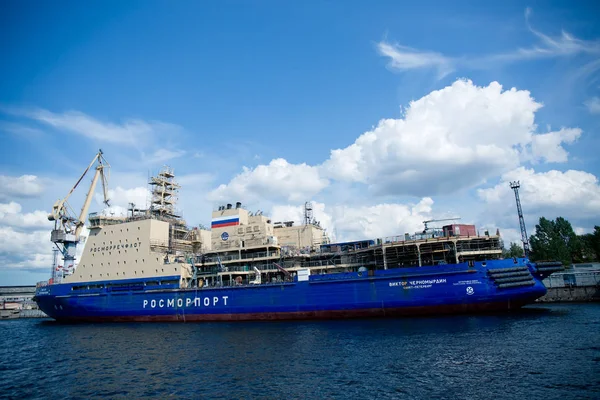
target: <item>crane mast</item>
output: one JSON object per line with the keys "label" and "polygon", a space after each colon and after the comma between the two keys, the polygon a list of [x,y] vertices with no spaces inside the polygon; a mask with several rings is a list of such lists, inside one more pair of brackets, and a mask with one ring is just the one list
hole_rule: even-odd
{"label": "crane mast", "polygon": [[[89,165],[68,193],[65,198],[59,200],[53,205],[52,212],[48,215],[48,219],[55,222],[55,226],[51,233],[51,240],[57,247],[62,254],[64,263],[63,265],[64,271],[70,271],[74,266],[75,261],[76,247],[80,240],[81,231],[85,225],[85,220],[99,179],[101,179],[103,188],[104,204],[109,205],[108,192],[108,172],[106,171],[110,166],[103,156],[102,150],[99,150]],[[90,187],[85,198],[83,206],[77,217],[69,204],[68,200],[85,176],[95,164],[95,170]],[[63,274],[56,274],[57,277]]]}

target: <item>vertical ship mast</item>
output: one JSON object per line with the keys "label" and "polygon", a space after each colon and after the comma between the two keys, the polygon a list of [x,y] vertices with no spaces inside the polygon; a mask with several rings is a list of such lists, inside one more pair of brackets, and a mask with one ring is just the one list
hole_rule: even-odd
{"label": "vertical ship mast", "polygon": [[520,201],[518,190],[520,187],[520,181],[515,181],[510,183],[510,187],[514,190],[517,208],[519,220],[522,239],[524,253],[526,257],[529,257],[530,250],[529,245],[527,233]]}

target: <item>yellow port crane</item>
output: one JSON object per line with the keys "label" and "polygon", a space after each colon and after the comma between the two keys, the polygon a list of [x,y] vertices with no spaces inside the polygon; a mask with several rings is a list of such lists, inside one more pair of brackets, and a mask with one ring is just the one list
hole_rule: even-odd
{"label": "yellow port crane", "polygon": [[[80,240],[80,235],[82,230],[85,225],[85,221],[98,180],[102,180],[104,203],[109,207],[108,190],[108,170],[110,166],[103,156],[101,148],[84,172],[71,189],[65,198],[57,200],[53,206],[52,211],[48,216],[48,220],[55,222],[55,226],[51,233],[51,241],[56,245],[63,255],[64,267],[67,271],[74,266],[76,247]],[[96,163],[95,172],[83,206],[77,218],[74,211],[67,201],[88,172]]]}

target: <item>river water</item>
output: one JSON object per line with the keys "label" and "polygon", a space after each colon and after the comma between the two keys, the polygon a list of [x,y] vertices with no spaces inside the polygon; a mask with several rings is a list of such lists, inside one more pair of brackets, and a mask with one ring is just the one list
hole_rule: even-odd
{"label": "river water", "polygon": [[50,320],[27,319],[0,321],[0,397],[17,399],[40,398],[204,398],[245,399],[249,398],[292,399],[318,398],[329,399],[421,398],[474,399],[600,399],[600,304],[548,304],[531,306],[511,314],[310,322],[258,322],[176,324],[172,323],[136,323],[61,325]]}

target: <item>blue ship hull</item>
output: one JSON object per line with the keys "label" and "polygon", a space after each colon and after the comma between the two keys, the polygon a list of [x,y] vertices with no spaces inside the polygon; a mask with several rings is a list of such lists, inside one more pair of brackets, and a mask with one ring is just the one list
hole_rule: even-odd
{"label": "blue ship hull", "polygon": [[[34,298],[43,312],[59,321],[211,321],[309,319],[372,317],[509,310],[519,308],[544,295],[547,291],[542,282],[545,273],[525,259],[511,259],[449,265],[318,275],[311,275],[309,280],[267,284],[226,287],[207,287],[191,289],[179,289],[174,283],[161,285],[155,278],[69,284],[56,284],[39,287]],[[179,277],[161,277],[162,281],[172,282]]]}

